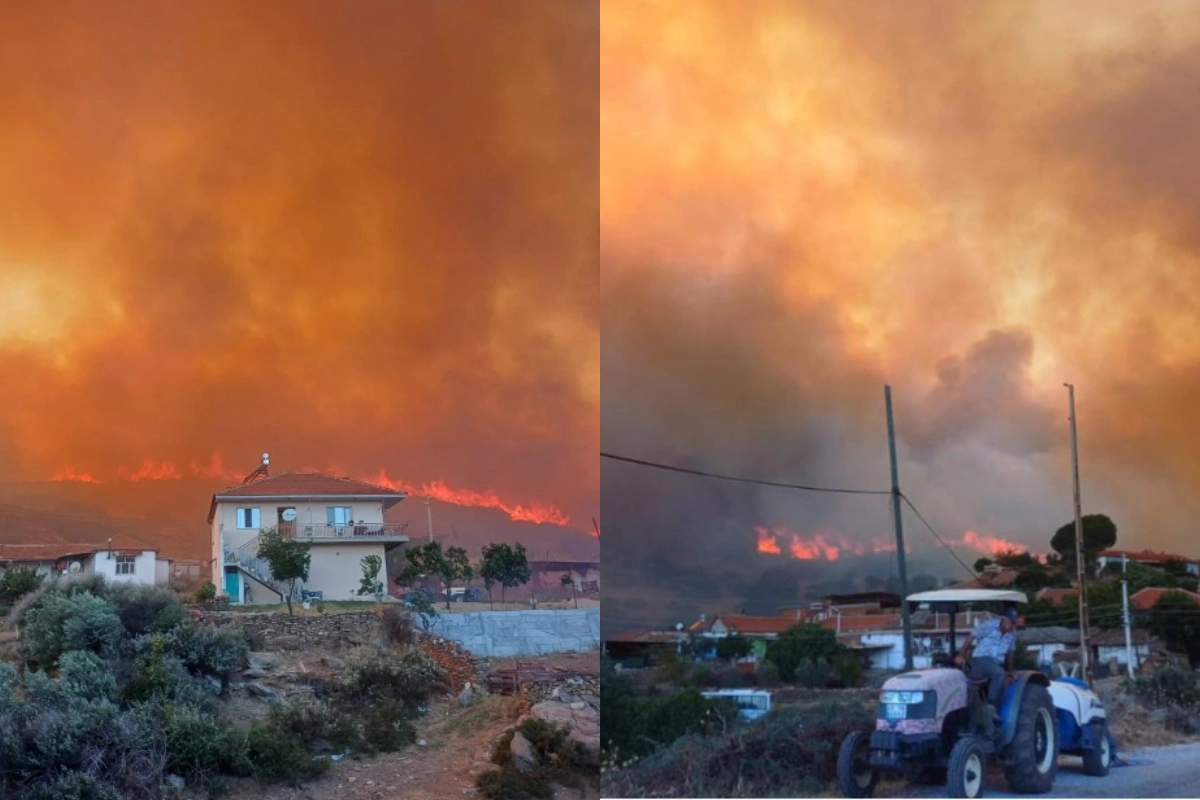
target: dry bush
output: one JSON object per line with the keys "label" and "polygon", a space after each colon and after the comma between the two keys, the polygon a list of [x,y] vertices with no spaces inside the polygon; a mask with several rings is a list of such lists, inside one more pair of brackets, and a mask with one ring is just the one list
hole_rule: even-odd
{"label": "dry bush", "polygon": [[411,614],[395,606],[390,605],[383,608],[381,614],[382,627],[388,639],[395,644],[403,646],[411,645],[415,639],[415,632],[413,627]]}

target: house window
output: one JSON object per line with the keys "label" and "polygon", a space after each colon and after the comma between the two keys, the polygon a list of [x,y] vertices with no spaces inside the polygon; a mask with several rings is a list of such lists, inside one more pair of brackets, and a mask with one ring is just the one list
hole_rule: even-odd
{"label": "house window", "polygon": [[327,509],[327,523],[331,525],[346,525],[353,522],[352,507],[344,506],[329,506]]}
{"label": "house window", "polygon": [[260,517],[259,508],[237,508],[237,527],[240,529],[255,529],[260,528]]}
{"label": "house window", "polygon": [[116,558],[116,567],[115,574],[120,575],[135,575],[135,557],[121,556]]}

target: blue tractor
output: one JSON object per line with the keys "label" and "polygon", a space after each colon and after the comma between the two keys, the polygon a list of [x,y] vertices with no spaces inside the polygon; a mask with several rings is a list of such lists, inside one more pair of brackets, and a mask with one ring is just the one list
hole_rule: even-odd
{"label": "blue tractor", "polygon": [[[1099,701],[1084,687],[1052,680],[1039,671],[1017,671],[1006,687],[997,725],[986,699],[987,683],[945,659],[939,666],[902,673],[889,679],[882,688],[878,715],[873,731],[854,731],[843,740],[837,765],[839,785],[846,797],[870,797],[881,773],[903,776],[913,781],[944,781],[950,797],[981,798],[989,758],[1002,764],[1010,788],[1018,793],[1042,794],[1050,791],[1056,778],[1059,752],[1082,754],[1089,774],[1103,774],[1086,765],[1108,764],[1112,750]],[[949,615],[950,641],[955,644],[955,617],[963,605],[977,603],[1025,603],[1025,594],[1013,591],[974,589],[930,591],[909,596],[906,601]]]}

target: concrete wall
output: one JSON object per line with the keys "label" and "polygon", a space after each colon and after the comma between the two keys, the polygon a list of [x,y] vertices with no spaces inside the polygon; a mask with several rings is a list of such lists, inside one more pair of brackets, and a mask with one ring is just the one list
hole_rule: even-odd
{"label": "concrete wall", "polygon": [[475,655],[493,657],[525,656],[570,651],[584,651],[600,648],[600,607],[584,609],[455,613],[440,615],[432,629],[433,633],[458,643]]}
{"label": "concrete wall", "polygon": [[235,547],[258,534],[258,530],[238,529],[236,514],[238,508],[258,508],[262,529],[278,527],[278,509],[282,507],[294,507],[297,513],[296,524],[311,523],[325,525],[327,518],[326,506],[351,506],[354,522],[361,521],[368,523],[384,523],[382,500],[354,500],[350,498],[334,500],[292,499],[280,497],[269,500],[223,501],[218,503],[214,521],[217,531],[222,525],[226,535],[226,547]]}
{"label": "concrete wall", "polygon": [[[355,594],[361,585],[362,574],[361,559],[369,555],[377,555],[383,562],[385,551],[383,543],[365,544],[349,544],[338,542],[312,544],[310,551],[311,557],[309,579],[303,585],[303,589],[309,591],[322,591],[326,600],[368,600],[373,598],[369,596],[360,597]],[[380,570],[379,579],[385,583],[385,594],[387,579],[385,563]]]}

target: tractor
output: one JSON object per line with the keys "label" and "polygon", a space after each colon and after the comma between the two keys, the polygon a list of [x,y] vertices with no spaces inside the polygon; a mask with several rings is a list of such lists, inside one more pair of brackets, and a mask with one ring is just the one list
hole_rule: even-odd
{"label": "tractor", "polygon": [[[883,687],[874,731],[852,731],[841,744],[837,766],[838,782],[846,797],[871,797],[881,772],[914,780],[944,780],[950,797],[981,798],[988,759],[1001,763],[1011,789],[1019,793],[1038,794],[1049,792],[1056,778],[1059,751],[1082,753],[1087,773],[1101,774],[1090,768],[1102,761],[1106,773],[1113,744],[1103,724],[1103,708],[1085,687],[1053,681],[1039,671],[1017,671],[1007,680],[997,725],[987,698],[987,682],[971,676],[969,666],[954,667],[951,658],[957,644],[955,625],[957,613],[968,603],[1027,603],[1022,592],[984,589],[951,589],[916,593],[905,599],[914,607],[923,605],[932,611],[948,614],[951,656],[935,659],[933,668],[908,671],[887,680]],[[1059,736],[1068,718],[1075,721],[1067,750]],[[1059,699],[1065,708],[1055,708]]]}

